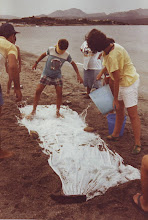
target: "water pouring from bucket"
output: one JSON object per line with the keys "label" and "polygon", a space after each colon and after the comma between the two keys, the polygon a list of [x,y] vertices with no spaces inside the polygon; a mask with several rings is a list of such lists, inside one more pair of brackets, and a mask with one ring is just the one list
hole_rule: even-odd
{"label": "water pouring from bucket", "polygon": [[97,107],[102,114],[106,114],[112,111],[113,109],[113,100],[114,98],[109,85],[107,84],[102,87],[98,89],[97,89],[89,94],[90,97]]}
{"label": "water pouring from bucket", "polygon": [[[114,113],[111,114],[110,112],[114,110],[113,107],[113,101],[114,97],[113,96],[109,85],[108,84],[94,91],[89,94],[90,97],[97,107],[102,114],[105,114],[110,113],[107,116],[107,117],[108,124],[109,134],[112,134],[115,126],[116,114]],[[124,120],[119,136],[123,136],[124,129],[126,121],[126,117],[125,115]]]}

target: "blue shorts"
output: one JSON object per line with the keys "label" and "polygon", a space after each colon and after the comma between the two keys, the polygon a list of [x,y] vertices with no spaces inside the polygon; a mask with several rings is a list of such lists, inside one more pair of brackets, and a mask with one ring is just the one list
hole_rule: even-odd
{"label": "blue shorts", "polygon": [[40,82],[41,84],[46,85],[50,85],[61,86],[62,88],[63,83],[61,78],[51,78],[46,76],[42,76],[44,77],[41,77]]}
{"label": "blue shorts", "polygon": [[2,106],[4,102],[3,101],[2,93],[1,84],[0,87],[0,106]]}

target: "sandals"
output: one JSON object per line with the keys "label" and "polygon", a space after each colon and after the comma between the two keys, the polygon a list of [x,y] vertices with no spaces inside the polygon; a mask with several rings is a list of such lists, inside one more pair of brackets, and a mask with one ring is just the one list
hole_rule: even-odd
{"label": "sandals", "polygon": [[132,154],[135,155],[139,154],[141,151],[142,147],[138,145],[136,145],[132,151]]}
{"label": "sandals", "polygon": [[106,140],[113,141],[119,141],[119,136],[117,137],[115,137],[111,135],[110,135],[106,137],[108,139]]}

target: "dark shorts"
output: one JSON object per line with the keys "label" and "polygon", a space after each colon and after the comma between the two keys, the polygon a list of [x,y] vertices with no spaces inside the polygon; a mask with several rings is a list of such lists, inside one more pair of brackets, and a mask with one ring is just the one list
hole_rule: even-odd
{"label": "dark shorts", "polygon": [[0,87],[0,106],[2,106],[4,102],[3,101],[2,93],[1,84]]}
{"label": "dark shorts", "polygon": [[41,84],[46,85],[50,85],[61,86],[62,87],[63,86],[63,82],[61,78],[51,78],[46,76],[42,76],[44,77],[41,77],[40,82]]}
{"label": "dark shorts", "polygon": [[84,70],[84,79],[83,83],[85,87],[87,87],[91,89],[92,88],[97,88],[95,89],[102,87],[102,83],[101,80],[97,81],[96,78],[99,73],[101,70],[97,70],[89,69],[88,70]]}

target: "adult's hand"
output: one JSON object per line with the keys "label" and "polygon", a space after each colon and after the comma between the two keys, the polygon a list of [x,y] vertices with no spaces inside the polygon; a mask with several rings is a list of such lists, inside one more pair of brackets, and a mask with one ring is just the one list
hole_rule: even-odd
{"label": "adult's hand", "polygon": [[113,109],[114,109],[118,110],[119,108],[119,104],[118,100],[115,100],[114,98],[113,103]]}

